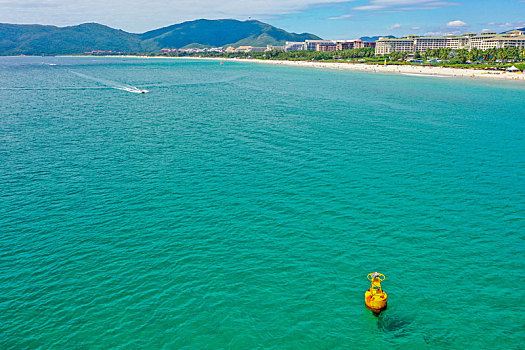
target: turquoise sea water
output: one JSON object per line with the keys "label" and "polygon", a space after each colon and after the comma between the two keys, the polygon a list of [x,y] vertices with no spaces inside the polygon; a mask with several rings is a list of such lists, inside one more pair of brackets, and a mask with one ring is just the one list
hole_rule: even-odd
{"label": "turquoise sea water", "polygon": [[[0,349],[66,348],[269,349],[522,349],[525,335],[525,282],[525,86],[521,84],[324,70],[233,62],[106,58],[0,58]],[[365,275],[376,270],[388,276],[383,285],[389,296],[389,309],[376,318],[364,305],[364,291],[370,286]],[[150,90],[148,94],[131,93],[134,87]]]}

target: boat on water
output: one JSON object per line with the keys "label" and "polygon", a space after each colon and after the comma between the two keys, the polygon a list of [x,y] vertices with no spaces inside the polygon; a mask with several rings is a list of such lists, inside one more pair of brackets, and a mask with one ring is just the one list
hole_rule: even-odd
{"label": "boat on water", "polygon": [[137,93],[142,94],[149,93],[149,90],[144,89],[140,89],[136,87],[130,87],[124,86],[122,87],[115,87],[119,90],[121,90],[133,93]]}

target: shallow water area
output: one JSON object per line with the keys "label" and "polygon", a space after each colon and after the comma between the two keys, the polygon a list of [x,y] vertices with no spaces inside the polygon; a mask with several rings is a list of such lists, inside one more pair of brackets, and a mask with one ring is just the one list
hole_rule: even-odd
{"label": "shallow water area", "polygon": [[[525,131],[524,86],[505,82],[339,71],[238,62],[162,59],[74,57],[0,57],[0,321],[0,348],[225,348],[326,349],[368,347],[382,349],[466,348],[518,349],[525,335],[523,282],[525,243]],[[382,285],[388,296],[388,309],[377,318],[364,306],[364,293],[370,284],[365,275],[376,270],[387,276]],[[131,93],[125,89],[149,90],[147,94]]]}

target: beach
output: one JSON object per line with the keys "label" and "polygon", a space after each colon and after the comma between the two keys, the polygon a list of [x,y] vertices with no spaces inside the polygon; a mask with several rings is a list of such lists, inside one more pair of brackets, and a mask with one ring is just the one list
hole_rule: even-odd
{"label": "beach", "polygon": [[[239,62],[250,62],[277,65],[281,65],[327,69],[362,71],[378,73],[394,73],[413,76],[431,76],[439,78],[450,77],[473,78],[513,81],[525,81],[525,74],[501,71],[435,66],[428,66],[380,64],[355,63],[345,62],[296,61],[280,60],[268,60],[237,58],[209,57],[162,57],[172,59],[207,60]],[[118,56],[99,56],[103,57],[140,58],[158,58],[160,57],[126,55],[120,55]],[[68,56],[71,57],[87,57],[85,56]]]}
{"label": "beach", "polygon": [[525,81],[525,74],[499,71],[448,67],[436,66],[395,65],[386,65],[359,63],[339,62],[301,61],[275,60],[245,59],[235,58],[204,57],[174,57],[177,59],[187,59],[210,60],[241,62],[251,62],[275,65],[281,65],[327,69],[363,71],[378,73],[394,73],[406,75],[419,76],[450,77],[475,78],[515,81]]}
{"label": "beach", "polygon": [[385,65],[358,63],[348,63],[308,61],[267,60],[247,59],[220,59],[224,61],[247,61],[254,62],[277,65],[283,65],[304,67],[323,68],[342,70],[346,70],[363,71],[385,73],[397,73],[407,75],[421,75],[439,77],[453,77],[476,78],[503,80],[510,80],[525,81],[525,74],[507,72],[473,69],[455,68],[435,66],[395,65]]}

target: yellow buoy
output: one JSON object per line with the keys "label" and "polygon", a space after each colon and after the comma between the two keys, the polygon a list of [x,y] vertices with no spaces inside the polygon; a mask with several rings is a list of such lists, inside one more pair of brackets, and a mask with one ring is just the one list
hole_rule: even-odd
{"label": "yellow buoy", "polygon": [[385,278],[383,274],[376,272],[367,275],[367,279],[371,281],[371,285],[369,289],[365,293],[365,303],[366,307],[376,314],[380,313],[382,310],[386,309],[387,305],[387,293],[382,290],[381,283]]}

